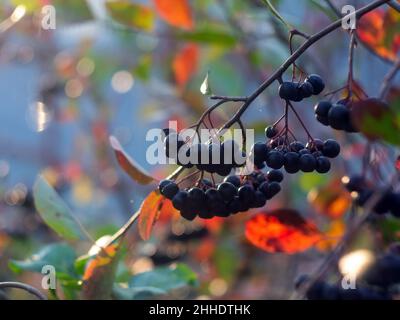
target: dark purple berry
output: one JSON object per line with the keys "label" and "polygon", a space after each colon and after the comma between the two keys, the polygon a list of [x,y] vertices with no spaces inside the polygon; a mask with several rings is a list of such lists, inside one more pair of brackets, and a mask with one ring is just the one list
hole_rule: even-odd
{"label": "dark purple berry", "polygon": [[267,177],[270,182],[274,181],[279,182],[283,181],[283,177],[284,179],[283,173],[279,170],[271,170],[267,172]]}
{"label": "dark purple berry", "polygon": [[299,171],[300,167],[299,154],[296,152],[287,152],[284,156],[284,164],[285,170],[289,173],[295,173]]}
{"label": "dark purple berry", "polygon": [[277,131],[275,127],[271,126],[270,126],[265,129],[265,133],[266,137],[271,139],[272,138],[276,136],[278,132]]}
{"label": "dark purple berry", "polygon": [[323,145],[322,152],[323,155],[330,158],[334,158],[338,156],[340,152],[340,146],[336,141],[332,139],[329,139],[325,141]]}
{"label": "dark purple berry", "polygon": [[180,213],[183,218],[190,221],[194,220],[196,217],[196,213],[190,210],[181,210]]}
{"label": "dark purple berry", "polygon": [[163,190],[164,187],[173,182],[174,181],[170,180],[164,179],[166,180],[161,180],[158,187],[161,194],[163,194],[162,190]]}
{"label": "dark purple berry", "polygon": [[217,189],[221,196],[224,201],[228,202],[234,199],[234,198],[237,194],[237,189],[232,183],[226,182],[224,182],[220,184]]}
{"label": "dark purple berry", "polygon": [[172,203],[175,209],[179,210],[183,210],[186,209],[187,204],[188,200],[188,192],[183,190],[181,190],[176,194],[172,200]]}
{"label": "dark purple berry", "polygon": [[331,165],[329,159],[323,156],[321,156],[317,158],[317,160],[316,171],[319,173],[327,173],[330,169]]}
{"label": "dark purple berry", "polygon": [[298,83],[291,82],[285,81],[279,87],[278,92],[279,90],[279,95],[282,99],[296,101],[301,101],[302,97]]}
{"label": "dark purple berry", "polygon": [[327,119],[329,111],[331,109],[332,105],[332,103],[328,101],[321,101],[317,103],[314,108],[314,111],[316,115]]}
{"label": "dark purple berry", "polygon": [[301,84],[299,89],[301,94],[303,98],[307,98],[313,95],[313,91],[314,91],[312,84],[308,82],[305,82]]}
{"label": "dark purple berry", "polygon": [[282,153],[278,151],[270,151],[268,154],[266,162],[268,166],[274,169],[279,169],[283,166],[284,162],[284,157]]}
{"label": "dark purple berry", "polygon": [[162,189],[162,194],[167,198],[171,200],[173,199],[175,195],[179,192],[179,188],[176,183],[172,182],[168,184]]}
{"label": "dark purple berry", "polygon": [[228,182],[232,184],[236,187],[240,187],[241,183],[240,177],[235,175],[232,175],[227,177],[222,181],[227,182]]}
{"label": "dark purple berry", "polygon": [[255,197],[255,193],[254,188],[249,185],[244,185],[238,189],[238,195],[240,200],[249,205],[251,205],[254,201]]}
{"label": "dark purple berry", "polygon": [[300,170],[304,172],[311,172],[315,170],[316,169],[317,161],[315,157],[313,155],[309,154],[304,154],[300,156]]}
{"label": "dark purple berry", "polygon": [[363,176],[359,175],[354,175],[350,176],[343,176],[341,180],[346,189],[350,192],[357,191],[355,192],[359,192],[363,190],[367,187],[366,182],[366,181]]}
{"label": "dark purple berry", "polygon": [[334,105],[333,105],[329,111],[328,115],[329,125],[333,128],[339,130],[344,130],[346,126],[346,124],[350,121],[349,116],[350,118],[349,111],[345,106],[336,104]]}
{"label": "dark purple berry", "polygon": [[295,141],[291,142],[289,146],[291,151],[297,152],[305,148],[304,144],[298,141]]}
{"label": "dark purple berry", "polygon": [[305,82],[309,82],[312,85],[313,89],[313,94],[316,95],[320,94],[324,89],[325,88],[325,84],[321,77],[320,76],[315,74],[310,74],[305,80]]}
{"label": "dark purple berry", "polygon": [[260,191],[256,191],[255,194],[255,199],[253,205],[254,208],[259,208],[263,207],[266,203],[267,200],[265,195]]}

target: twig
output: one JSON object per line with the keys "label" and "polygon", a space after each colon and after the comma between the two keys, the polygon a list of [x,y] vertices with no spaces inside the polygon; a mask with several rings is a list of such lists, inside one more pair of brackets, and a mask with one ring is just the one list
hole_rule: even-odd
{"label": "twig", "polygon": [[[269,87],[272,83],[282,76],[285,71],[312,45],[319,40],[342,26],[342,18],[325,27],[324,29],[313,35],[298,48],[283,64],[250,95],[244,103],[234,115],[220,130],[221,131],[230,127],[239,119],[251,104],[259,95],[263,93],[265,89]],[[367,13],[388,2],[390,0],[377,0],[359,9],[355,13],[355,17],[359,18]]]}
{"label": "twig", "polygon": [[393,82],[395,77],[397,73],[400,69],[400,57],[399,57],[393,66],[384,78],[382,84],[379,95],[380,99],[384,99],[391,86],[392,82]]}
{"label": "twig", "polygon": [[37,289],[27,284],[19,282],[0,282],[0,289],[9,288],[14,288],[23,290],[37,297],[38,299],[43,300],[48,300],[46,296]]}

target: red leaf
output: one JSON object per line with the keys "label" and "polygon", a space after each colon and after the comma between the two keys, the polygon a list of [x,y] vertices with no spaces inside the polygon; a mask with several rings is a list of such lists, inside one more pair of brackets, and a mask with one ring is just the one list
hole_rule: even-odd
{"label": "red leaf", "polygon": [[260,213],[251,218],[246,224],[245,234],[247,238],[252,244],[261,249],[271,253],[281,252],[291,254],[304,251],[315,245],[317,241],[321,239],[321,234],[313,223],[302,218],[297,211],[290,209],[278,209],[268,213]]}
{"label": "red leaf", "polygon": [[168,23],[174,26],[189,30],[193,28],[194,24],[192,16],[192,12],[187,0],[153,0],[157,11],[160,17]]}
{"label": "red leaf", "polygon": [[111,136],[110,141],[111,146],[114,150],[117,160],[122,169],[135,181],[141,184],[146,185],[154,181],[155,179],[146,173],[145,174],[145,170],[140,167],[130,156],[126,154],[118,140],[115,137]]}
{"label": "red leaf", "polygon": [[357,27],[357,35],[361,41],[378,55],[385,59],[395,61],[400,48],[400,36],[399,32],[400,26],[400,16],[395,9],[390,8],[387,10],[381,9],[377,9],[363,16],[360,20]]}
{"label": "red leaf", "polygon": [[158,190],[154,190],[143,201],[139,210],[139,219],[138,226],[140,235],[143,240],[147,240],[149,239],[154,225],[159,218],[161,214],[172,214],[176,213],[176,209],[172,205],[171,201],[160,194]]}
{"label": "red leaf", "polygon": [[188,44],[176,55],[173,61],[173,69],[175,77],[177,84],[181,87],[185,86],[190,79],[196,71],[198,66],[199,53],[199,49],[197,45],[193,44]]}

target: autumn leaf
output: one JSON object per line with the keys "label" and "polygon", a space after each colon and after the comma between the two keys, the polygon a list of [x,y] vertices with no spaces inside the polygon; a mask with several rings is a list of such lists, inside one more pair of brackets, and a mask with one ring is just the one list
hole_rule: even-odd
{"label": "autumn leaf", "polygon": [[124,25],[129,27],[133,27],[149,31],[153,30],[154,20],[154,14],[152,10],[148,7],[140,4],[136,4],[126,0],[108,0],[106,3],[106,7],[111,17],[120,23]]}
{"label": "autumn leaf", "polygon": [[95,299],[98,300],[110,299],[115,276],[115,274],[118,262],[119,245],[114,243],[100,249],[96,256],[87,263],[83,277],[82,294],[84,299],[91,300]]}
{"label": "autumn leaf", "polygon": [[126,154],[116,137],[110,136],[109,140],[110,144],[114,151],[118,162],[121,168],[135,181],[143,185],[146,185],[154,181],[155,179],[145,172],[145,170],[138,165],[130,156]]}
{"label": "autumn leaf", "polygon": [[328,229],[325,231],[323,236],[320,241],[317,242],[315,246],[318,250],[323,251],[323,252],[331,250],[336,247],[337,244],[344,234],[346,228],[345,223],[341,220],[333,220],[329,225]]}
{"label": "autumn leaf", "polygon": [[156,10],[161,18],[171,25],[177,27],[183,28],[188,30],[193,28],[194,24],[193,18],[192,16],[192,12],[187,0],[153,0]]}
{"label": "autumn leaf", "polygon": [[377,139],[382,139],[388,142],[396,145],[400,145],[400,124],[393,110],[384,102],[375,98],[371,98],[358,101],[352,103],[351,112],[351,119],[356,128],[368,138],[372,140]]}
{"label": "autumn leaf", "polygon": [[179,87],[183,88],[191,78],[196,71],[198,66],[199,54],[199,49],[197,45],[193,44],[189,44],[182,48],[175,57],[173,61],[173,70],[176,81]]}
{"label": "autumn leaf", "polygon": [[143,201],[139,210],[139,223],[138,221],[139,233],[143,240],[147,240],[149,239],[154,225],[159,218],[161,214],[173,214],[177,211],[172,205],[171,201],[160,194],[158,190],[154,190]]}
{"label": "autumn leaf", "polygon": [[392,8],[386,9],[388,10],[378,9],[372,11],[362,17],[359,22],[357,28],[357,34],[359,39],[369,48],[382,58],[393,61],[397,60],[397,55],[400,49],[400,16],[396,10]]}
{"label": "autumn leaf", "polygon": [[311,189],[307,197],[309,202],[316,211],[320,214],[335,219],[341,217],[349,208],[351,206],[352,200],[349,194],[343,187],[340,179],[335,179],[320,187]]}
{"label": "autumn leaf", "polygon": [[279,252],[284,253],[291,254],[304,251],[315,245],[317,241],[321,239],[321,234],[313,223],[302,218],[296,210],[290,209],[278,209],[270,212],[257,214],[246,223],[245,236],[253,245],[263,250],[271,253],[275,253]]}

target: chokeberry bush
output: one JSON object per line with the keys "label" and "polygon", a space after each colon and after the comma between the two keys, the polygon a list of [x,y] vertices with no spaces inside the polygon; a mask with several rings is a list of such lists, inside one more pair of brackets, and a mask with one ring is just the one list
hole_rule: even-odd
{"label": "chokeberry bush", "polygon": [[[0,5],[0,92],[11,99],[3,104],[13,110],[2,113],[5,126],[0,167],[0,298],[22,297],[11,288],[22,289],[40,299],[275,298],[346,300],[398,300],[400,285],[400,86],[396,76],[400,68],[400,5],[397,1],[383,0],[354,1],[354,13],[344,17],[338,1],[268,1],[109,0],[88,2],[48,1],[57,14],[55,23],[39,1],[12,0]],[[34,99],[23,118],[17,105],[25,105],[27,99]],[[22,131],[28,121],[30,133]],[[21,181],[24,174],[34,178]],[[152,136],[157,142],[148,146]]]}

